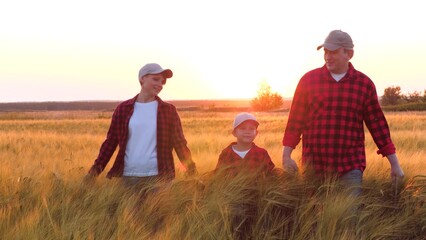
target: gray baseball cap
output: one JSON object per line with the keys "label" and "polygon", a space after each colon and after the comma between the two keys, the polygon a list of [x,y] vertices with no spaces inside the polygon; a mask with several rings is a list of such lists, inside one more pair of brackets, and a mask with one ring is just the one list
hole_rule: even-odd
{"label": "gray baseball cap", "polygon": [[139,79],[140,79],[144,76],[150,74],[158,74],[162,73],[165,79],[170,78],[173,76],[173,72],[169,69],[163,69],[159,64],[155,63],[148,63],[141,68],[139,72]]}
{"label": "gray baseball cap", "polygon": [[329,33],[329,34],[325,40],[324,43],[317,47],[317,51],[323,47],[328,50],[333,51],[337,50],[338,48],[353,49],[354,45],[351,38],[349,34],[340,30],[334,30]]}

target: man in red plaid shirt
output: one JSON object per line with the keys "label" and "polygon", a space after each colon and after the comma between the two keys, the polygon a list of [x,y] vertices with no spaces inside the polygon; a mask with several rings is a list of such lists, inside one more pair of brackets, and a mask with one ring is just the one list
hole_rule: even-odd
{"label": "man in red plaid shirt", "polygon": [[291,171],[298,171],[297,165],[291,157],[292,152],[302,137],[302,163],[307,166],[318,176],[323,176],[337,175],[342,182],[353,183],[360,186],[362,180],[362,174],[366,166],[366,159],[364,137],[364,122],[369,130],[378,148],[377,153],[387,157],[391,166],[391,176],[394,180],[404,176],[395,152],[395,147],[391,140],[389,128],[387,122],[379,104],[378,98],[374,84],[369,77],[354,68],[350,61],[354,54],[352,38],[346,33],[340,30],[333,30],[327,37],[322,45],[318,46],[317,50],[324,48],[324,54],[325,66],[308,72],[301,78],[296,89],[282,143],[284,147],[282,160],[284,169]]}
{"label": "man in red plaid shirt", "polygon": [[221,170],[226,171],[227,174],[234,176],[240,172],[245,171],[248,173],[263,174],[271,173],[275,166],[266,150],[259,147],[253,142],[258,133],[257,128],[259,124],[254,115],[245,112],[237,115],[234,120],[232,133],[236,138],[236,142],[233,142],[221,152],[216,168],[216,171]]}
{"label": "man in red plaid shirt", "polygon": [[175,167],[172,152],[174,148],[178,157],[186,168],[189,175],[196,173],[196,168],[182,130],[181,122],[175,107],[171,104],[162,101],[158,96],[166,82],[167,79],[172,77],[174,73],[169,69],[164,69],[159,65],[155,63],[149,63],[142,67],[139,72],[139,80],[141,87],[140,93],[133,98],[123,102],[118,105],[113,114],[111,123],[106,138],[101,147],[97,158],[89,171],[88,178],[99,175],[104,169],[118,146],[119,150],[111,170],[107,174],[107,178],[116,177],[122,177],[125,184],[131,186],[139,184],[148,180],[164,180],[171,181],[175,176]]}

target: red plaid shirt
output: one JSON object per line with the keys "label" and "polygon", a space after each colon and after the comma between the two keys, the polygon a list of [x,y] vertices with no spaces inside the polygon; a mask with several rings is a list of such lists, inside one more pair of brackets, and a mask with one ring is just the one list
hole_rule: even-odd
{"label": "red plaid shirt", "polygon": [[227,173],[236,175],[239,171],[246,170],[253,172],[259,172],[264,173],[271,172],[275,166],[266,150],[257,146],[253,143],[251,148],[243,159],[238,154],[237,155],[231,147],[237,143],[233,142],[221,152],[217,163],[216,170],[222,168],[226,169]]}
{"label": "red plaid shirt", "polygon": [[395,152],[395,148],[391,140],[389,128],[387,122],[379,104],[374,83],[364,74],[354,69],[350,62],[347,74],[338,82],[334,80],[325,65],[321,68],[310,71],[302,77],[296,89],[283,139],[283,145],[295,148],[300,141],[300,135],[303,139],[302,150],[302,162],[312,164],[316,173],[337,172],[341,174],[354,169],[364,170],[366,166],[366,160],[364,138],[364,121],[378,148],[377,153],[386,156]]}
{"label": "red plaid shirt", "polygon": [[[192,170],[196,167],[192,159],[190,150],[187,146],[187,142],[184,136],[180,119],[174,106],[168,103],[164,102],[158,97],[155,98],[158,102],[157,123],[157,155],[159,176],[171,179],[175,177],[175,168],[172,152],[174,148],[178,157],[188,170]],[[128,139],[128,131],[129,121],[133,113],[134,105],[138,96],[125,101],[118,105],[113,114],[111,123],[105,140],[101,146],[99,154],[92,167],[89,172],[96,175],[100,174],[104,169],[118,146],[119,150],[113,166],[107,175],[108,178],[115,177],[121,177],[124,169],[124,158],[126,146]]]}

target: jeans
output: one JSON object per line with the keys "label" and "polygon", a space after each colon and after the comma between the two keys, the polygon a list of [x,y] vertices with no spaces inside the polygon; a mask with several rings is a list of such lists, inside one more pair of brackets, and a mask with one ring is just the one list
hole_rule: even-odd
{"label": "jeans", "polygon": [[139,187],[143,187],[147,185],[152,185],[156,183],[159,181],[159,177],[157,176],[139,177],[122,176],[122,181],[125,187],[132,188]]}
{"label": "jeans", "polygon": [[346,189],[348,189],[350,195],[357,197],[361,195],[362,191],[362,181],[363,173],[360,169],[356,169],[348,172],[339,177],[338,182]]}

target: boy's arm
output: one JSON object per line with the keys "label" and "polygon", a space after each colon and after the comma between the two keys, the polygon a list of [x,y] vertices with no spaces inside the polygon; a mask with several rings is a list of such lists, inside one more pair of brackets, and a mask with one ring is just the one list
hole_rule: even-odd
{"label": "boy's arm", "polygon": [[225,151],[227,149],[222,150],[218,158],[218,159],[215,170],[216,171],[220,168],[224,166],[225,166],[225,164],[224,159],[226,158],[225,155],[226,155]]}
{"label": "boy's arm", "polygon": [[272,160],[268,152],[265,150],[264,162],[267,172],[272,172],[274,170],[275,166],[275,165]]}

